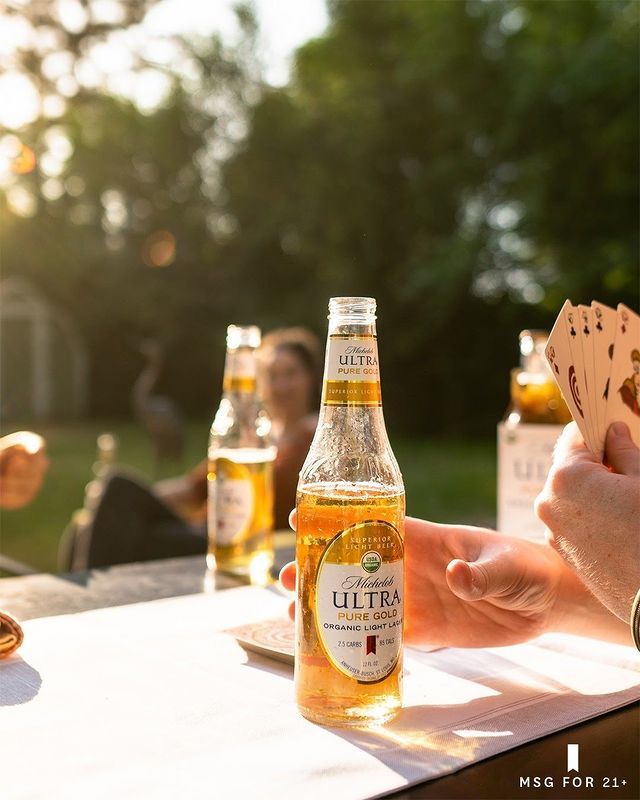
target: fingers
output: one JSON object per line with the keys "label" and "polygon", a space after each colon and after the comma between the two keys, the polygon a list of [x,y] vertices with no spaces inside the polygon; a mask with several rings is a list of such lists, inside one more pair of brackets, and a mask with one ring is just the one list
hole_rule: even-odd
{"label": "fingers", "polygon": [[591,452],[586,445],[578,427],[575,422],[570,422],[564,429],[555,446],[553,458],[554,464],[563,463],[561,464],[571,463],[576,461],[596,464],[601,466],[600,462]]}
{"label": "fingers", "polygon": [[296,567],[295,562],[290,562],[282,568],[279,576],[279,580],[284,589],[288,591],[295,591],[296,571]]}
{"label": "fingers", "polygon": [[452,592],[461,599],[469,601],[475,601],[492,597],[504,597],[512,590],[517,581],[512,558],[508,551],[500,551],[476,561],[467,562],[460,559],[455,559],[448,564],[446,571],[447,582]]}
{"label": "fingers", "polygon": [[[290,562],[281,569],[279,576],[279,580],[283,588],[288,591],[295,591],[296,573],[296,567],[295,562]],[[288,607],[288,614],[291,620],[295,622],[295,602],[291,602]]]}
{"label": "fingers", "polygon": [[627,475],[640,476],[640,451],[633,442],[628,426],[622,422],[615,422],[608,428],[605,451],[607,461],[616,473]]}
{"label": "fingers", "polygon": [[[282,568],[279,577],[280,582],[284,589],[288,591],[294,591],[296,583],[296,567],[295,562],[290,562]],[[296,532],[296,523],[297,519],[296,510],[294,509],[290,512],[288,521],[292,530]],[[291,620],[295,622],[295,603],[291,602],[288,608],[288,614]]]}

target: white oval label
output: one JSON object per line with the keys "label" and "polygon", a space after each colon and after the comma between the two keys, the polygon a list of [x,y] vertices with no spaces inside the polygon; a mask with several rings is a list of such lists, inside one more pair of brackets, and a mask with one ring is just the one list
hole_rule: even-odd
{"label": "white oval label", "polygon": [[319,562],[316,583],[315,618],[319,640],[328,659],[338,671],[363,683],[373,683],[383,680],[392,672],[398,661],[402,647],[404,582],[402,537],[396,528],[386,521],[374,520],[354,524],[334,537],[326,548]]}
{"label": "white oval label", "polygon": [[[253,487],[250,477],[237,477],[229,468],[225,459],[218,459],[216,463],[216,477],[208,483],[209,500],[208,505],[208,528],[210,537],[218,545],[229,545],[244,535],[252,520],[254,507]],[[247,471],[244,465],[230,464],[231,468],[242,474],[241,470]]]}

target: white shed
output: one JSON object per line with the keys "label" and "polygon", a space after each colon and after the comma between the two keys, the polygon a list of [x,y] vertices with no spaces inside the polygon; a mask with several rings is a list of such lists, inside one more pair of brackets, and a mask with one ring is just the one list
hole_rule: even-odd
{"label": "white shed", "polygon": [[87,405],[88,371],[89,360],[85,343],[69,315],[56,307],[28,281],[12,275],[0,281],[0,416],[5,421],[14,419],[23,421],[59,417],[80,417],[85,413]]}

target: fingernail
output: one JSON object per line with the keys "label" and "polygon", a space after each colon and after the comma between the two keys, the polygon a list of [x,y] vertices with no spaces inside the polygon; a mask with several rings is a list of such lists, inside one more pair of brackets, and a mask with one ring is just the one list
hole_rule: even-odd
{"label": "fingernail", "polygon": [[628,426],[623,422],[615,422],[611,424],[609,430],[610,434],[616,437],[626,438],[630,438],[630,432]]}

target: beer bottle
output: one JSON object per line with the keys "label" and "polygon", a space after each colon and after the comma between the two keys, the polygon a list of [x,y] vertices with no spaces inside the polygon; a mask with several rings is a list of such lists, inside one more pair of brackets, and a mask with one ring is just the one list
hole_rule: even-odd
{"label": "beer bottle", "polygon": [[261,333],[258,327],[230,325],[227,330],[227,345],[222,398],[211,427],[208,451],[208,547],[207,564],[208,568],[250,579],[251,583],[266,584],[274,558],[273,541],[273,463],[277,449],[271,444],[271,422],[261,403],[257,386],[256,350],[260,345]]}
{"label": "beer bottle", "polygon": [[536,541],[544,541],[544,526],[535,515],[534,502],[543,487],[552,462],[553,449],[563,425],[571,420],[570,413],[549,368],[544,352],[548,335],[546,331],[523,330],[520,335],[521,366],[511,371],[511,401],[504,419],[498,426],[498,529],[505,533]]}
{"label": "beer bottle", "polygon": [[321,411],[315,436],[300,475],[297,496],[297,532],[296,539],[297,589],[295,685],[297,703],[302,714],[310,720],[329,725],[358,725],[383,722],[393,716],[401,707],[403,604],[404,579],[403,552],[405,501],[402,478],[388,440],[382,410],[375,318],[376,301],[372,298],[342,297],[331,299]]}

